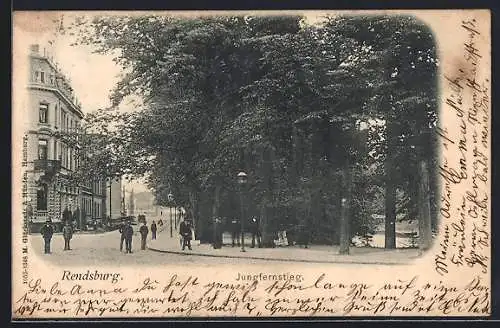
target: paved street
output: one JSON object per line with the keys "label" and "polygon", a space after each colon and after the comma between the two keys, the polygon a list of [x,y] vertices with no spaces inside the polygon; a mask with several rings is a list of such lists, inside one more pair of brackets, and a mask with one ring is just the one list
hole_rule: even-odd
{"label": "paved street", "polygon": [[[212,258],[161,253],[148,250],[140,250],[140,237],[137,232],[134,236],[132,246],[133,254],[127,254],[119,251],[120,235],[118,231],[97,234],[91,234],[87,233],[81,234],[76,233],[71,242],[72,251],[63,251],[64,247],[64,240],[62,234],[54,234],[51,245],[52,254],[47,255],[43,254],[43,240],[40,234],[35,234],[30,236],[30,242],[34,253],[50,262],[63,266],[80,265],[115,265],[119,266],[175,264],[190,265],[214,265],[228,263],[239,263],[233,259]],[[242,259],[240,263],[248,263],[248,261]]]}
{"label": "paved street", "polygon": [[[351,255],[338,255],[338,247],[315,245],[306,250],[297,246],[268,249],[250,248],[250,238],[246,238],[247,252],[241,252],[239,247],[231,247],[229,235],[225,236],[224,241],[227,245],[217,250],[206,244],[200,245],[193,243],[193,250],[181,251],[178,234],[174,231],[174,238],[170,237],[169,227],[166,225],[158,232],[157,240],[151,241],[151,233],[148,237],[148,247],[152,249],[140,250],[140,235],[136,231],[132,244],[134,253],[128,254],[119,251],[120,235],[118,231],[102,233],[75,233],[71,243],[72,250],[63,252],[64,242],[62,234],[54,234],[51,245],[52,254],[48,255],[43,254],[43,240],[41,236],[36,234],[30,236],[33,252],[53,263],[66,266],[77,265],[137,265],[141,266],[169,264],[212,266],[224,264],[246,264],[250,263],[263,264],[270,262],[303,265],[306,261],[308,266],[313,265],[325,265],[325,263],[353,265],[380,264],[406,264],[418,256],[418,250],[412,249],[387,250],[374,248],[351,248]],[[135,231],[139,228],[135,226]]]}

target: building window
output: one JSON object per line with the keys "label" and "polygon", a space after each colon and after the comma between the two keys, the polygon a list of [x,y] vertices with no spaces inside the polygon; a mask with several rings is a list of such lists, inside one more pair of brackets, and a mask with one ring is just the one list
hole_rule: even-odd
{"label": "building window", "polygon": [[37,210],[47,210],[47,191],[48,189],[46,184],[43,184],[38,188],[37,193]]}
{"label": "building window", "polygon": [[61,126],[63,131],[66,131],[66,127],[67,127],[66,123],[67,121],[67,116],[66,114],[62,109],[61,107]]}
{"label": "building window", "polygon": [[55,84],[55,78],[54,74],[51,74],[50,77],[50,84],[53,85]]}
{"label": "building window", "polygon": [[33,79],[34,79],[33,81],[35,82],[39,82],[39,71],[34,71]]}
{"label": "building window", "polygon": [[45,83],[45,72],[41,71],[40,74],[40,79],[41,83]]}
{"label": "building window", "polygon": [[66,158],[67,160],[66,151],[66,146],[65,144],[61,144],[61,152],[60,157],[62,162],[62,166],[65,168],[67,167],[66,164]]}
{"label": "building window", "polygon": [[48,144],[47,140],[45,140],[41,139],[40,141],[39,139],[38,150],[38,158],[41,160],[45,160],[47,159],[48,149]]}
{"label": "building window", "polygon": [[39,122],[42,123],[47,123],[48,121],[48,105],[46,104],[40,104],[39,109]]}
{"label": "building window", "polygon": [[66,167],[71,170],[71,148],[68,148],[67,151],[66,157],[67,155],[66,164],[67,164]]}
{"label": "building window", "polygon": [[54,108],[55,108],[55,126],[57,129],[59,122],[59,109],[57,105],[57,103]]}

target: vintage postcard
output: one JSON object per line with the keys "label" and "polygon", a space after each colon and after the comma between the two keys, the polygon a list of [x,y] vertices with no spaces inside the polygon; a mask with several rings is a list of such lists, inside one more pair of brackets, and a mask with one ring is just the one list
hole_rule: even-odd
{"label": "vintage postcard", "polygon": [[487,10],[381,10],[377,11],[259,11],[252,12],[18,11],[13,15],[13,55],[12,320],[52,319],[254,317],[446,316],[488,317],[491,313],[491,13]]}

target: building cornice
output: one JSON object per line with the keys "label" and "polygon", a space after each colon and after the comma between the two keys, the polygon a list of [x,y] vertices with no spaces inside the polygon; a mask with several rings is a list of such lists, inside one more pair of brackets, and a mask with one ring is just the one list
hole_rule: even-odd
{"label": "building cornice", "polygon": [[59,88],[53,87],[43,84],[31,82],[29,82],[28,85],[28,89],[32,89],[46,91],[55,93],[58,96],[64,100],[66,104],[70,107],[71,111],[77,115],[80,119],[83,119],[84,115],[80,108],[73,103],[65,94],[61,92]]}

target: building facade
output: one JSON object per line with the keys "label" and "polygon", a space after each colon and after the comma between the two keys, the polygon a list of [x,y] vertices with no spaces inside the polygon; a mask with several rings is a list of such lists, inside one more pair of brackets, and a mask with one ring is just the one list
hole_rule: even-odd
{"label": "building facade", "polygon": [[105,193],[105,218],[117,219],[123,216],[122,209],[122,185],[121,178],[116,178],[106,182],[105,183],[106,188]]}
{"label": "building facade", "polygon": [[79,147],[77,142],[71,141],[63,136],[79,132],[80,123],[84,116],[80,104],[75,95],[68,78],[63,75],[46,49],[41,49],[39,45],[32,45],[29,54],[29,76],[27,88],[28,94],[27,107],[23,140],[23,159],[24,175],[23,192],[24,200],[30,208],[30,224],[34,231],[47,220],[51,220],[57,228],[60,228],[65,220],[71,218],[76,225],[83,227],[85,218],[102,217],[104,210],[104,184],[98,183],[80,186],[70,180],[70,173],[79,167]]}

